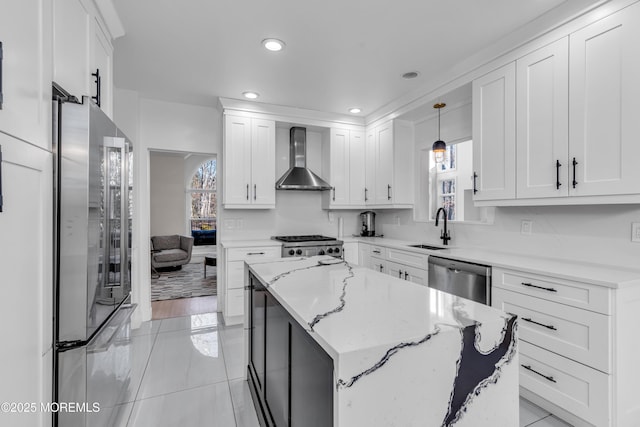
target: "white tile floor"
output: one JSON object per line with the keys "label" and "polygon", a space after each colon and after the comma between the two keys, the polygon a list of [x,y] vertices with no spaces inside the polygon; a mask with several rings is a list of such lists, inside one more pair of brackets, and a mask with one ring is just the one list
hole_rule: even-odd
{"label": "white tile floor", "polygon": [[[226,327],[222,323],[218,314],[212,313],[147,322],[132,332],[132,355],[133,369],[128,402],[120,406],[120,419],[114,427],[137,427],[141,426],[170,427],[198,427],[203,426],[226,427],[259,427],[247,383],[242,379],[246,370],[243,364],[243,330],[241,326]],[[570,426],[527,400],[520,399],[520,427],[565,427]]]}

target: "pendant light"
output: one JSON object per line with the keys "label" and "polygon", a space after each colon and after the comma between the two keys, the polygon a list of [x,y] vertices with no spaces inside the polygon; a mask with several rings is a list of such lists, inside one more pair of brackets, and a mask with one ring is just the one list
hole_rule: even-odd
{"label": "pendant light", "polygon": [[446,143],[440,139],[440,110],[447,105],[444,103],[436,103],[433,108],[438,109],[438,140],[433,143],[432,148],[434,155],[436,163],[442,163],[444,160],[446,149]]}

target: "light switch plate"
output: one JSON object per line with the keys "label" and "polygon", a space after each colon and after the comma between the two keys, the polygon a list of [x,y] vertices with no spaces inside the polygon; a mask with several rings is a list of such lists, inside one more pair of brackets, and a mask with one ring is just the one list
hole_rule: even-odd
{"label": "light switch plate", "polygon": [[521,223],[521,234],[527,235],[531,235],[532,229],[533,221],[529,220],[522,220]]}
{"label": "light switch plate", "polygon": [[640,222],[636,222],[632,223],[632,232],[631,241],[640,243]]}

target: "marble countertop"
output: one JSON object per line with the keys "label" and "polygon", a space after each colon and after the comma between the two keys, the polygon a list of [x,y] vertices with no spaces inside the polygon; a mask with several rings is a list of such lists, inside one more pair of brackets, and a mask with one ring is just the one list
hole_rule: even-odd
{"label": "marble countertop", "polygon": [[[280,260],[247,262],[249,268],[268,288],[270,292],[306,330],[310,331],[320,345],[335,359],[346,353],[377,347],[391,347],[401,342],[415,342],[441,328],[453,331],[478,323],[485,325],[494,325],[499,331],[509,316],[499,310],[426,287],[402,280],[362,267],[352,266],[345,262],[331,257],[321,256],[306,258],[285,258]],[[338,262],[331,265],[322,265],[321,262]]]}
{"label": "marble countertop", "polygon": [[[529,255],[524,255],[479,248],[466,248],[453,246],[442,250],[429,250],[410,247],[409,245],[423,243],[386,238],[370,237],[343,237],[343,242],[359,242],[423,254],[432,255],[509,269],[516,269],[520,271],[553,276],[569,280],[578,280],[586,283],[613,288],[618,288],[630,286],[640,286],[640,270],[638,269],[583,262],[567,259],[554,259]],[[433,246],[442,246],[437,243]]]}

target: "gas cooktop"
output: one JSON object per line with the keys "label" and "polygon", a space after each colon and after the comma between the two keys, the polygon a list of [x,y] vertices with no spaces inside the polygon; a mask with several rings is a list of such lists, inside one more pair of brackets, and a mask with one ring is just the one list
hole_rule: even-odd
{"label": "gas cooktop", "polygon": [[316,242],[333,241],[337,240],[337,239],[320,235],[293,235],[291,236],[276,236],[272,237],[272,239],[284,242],[290,242],[294,243],[303,242]]}

